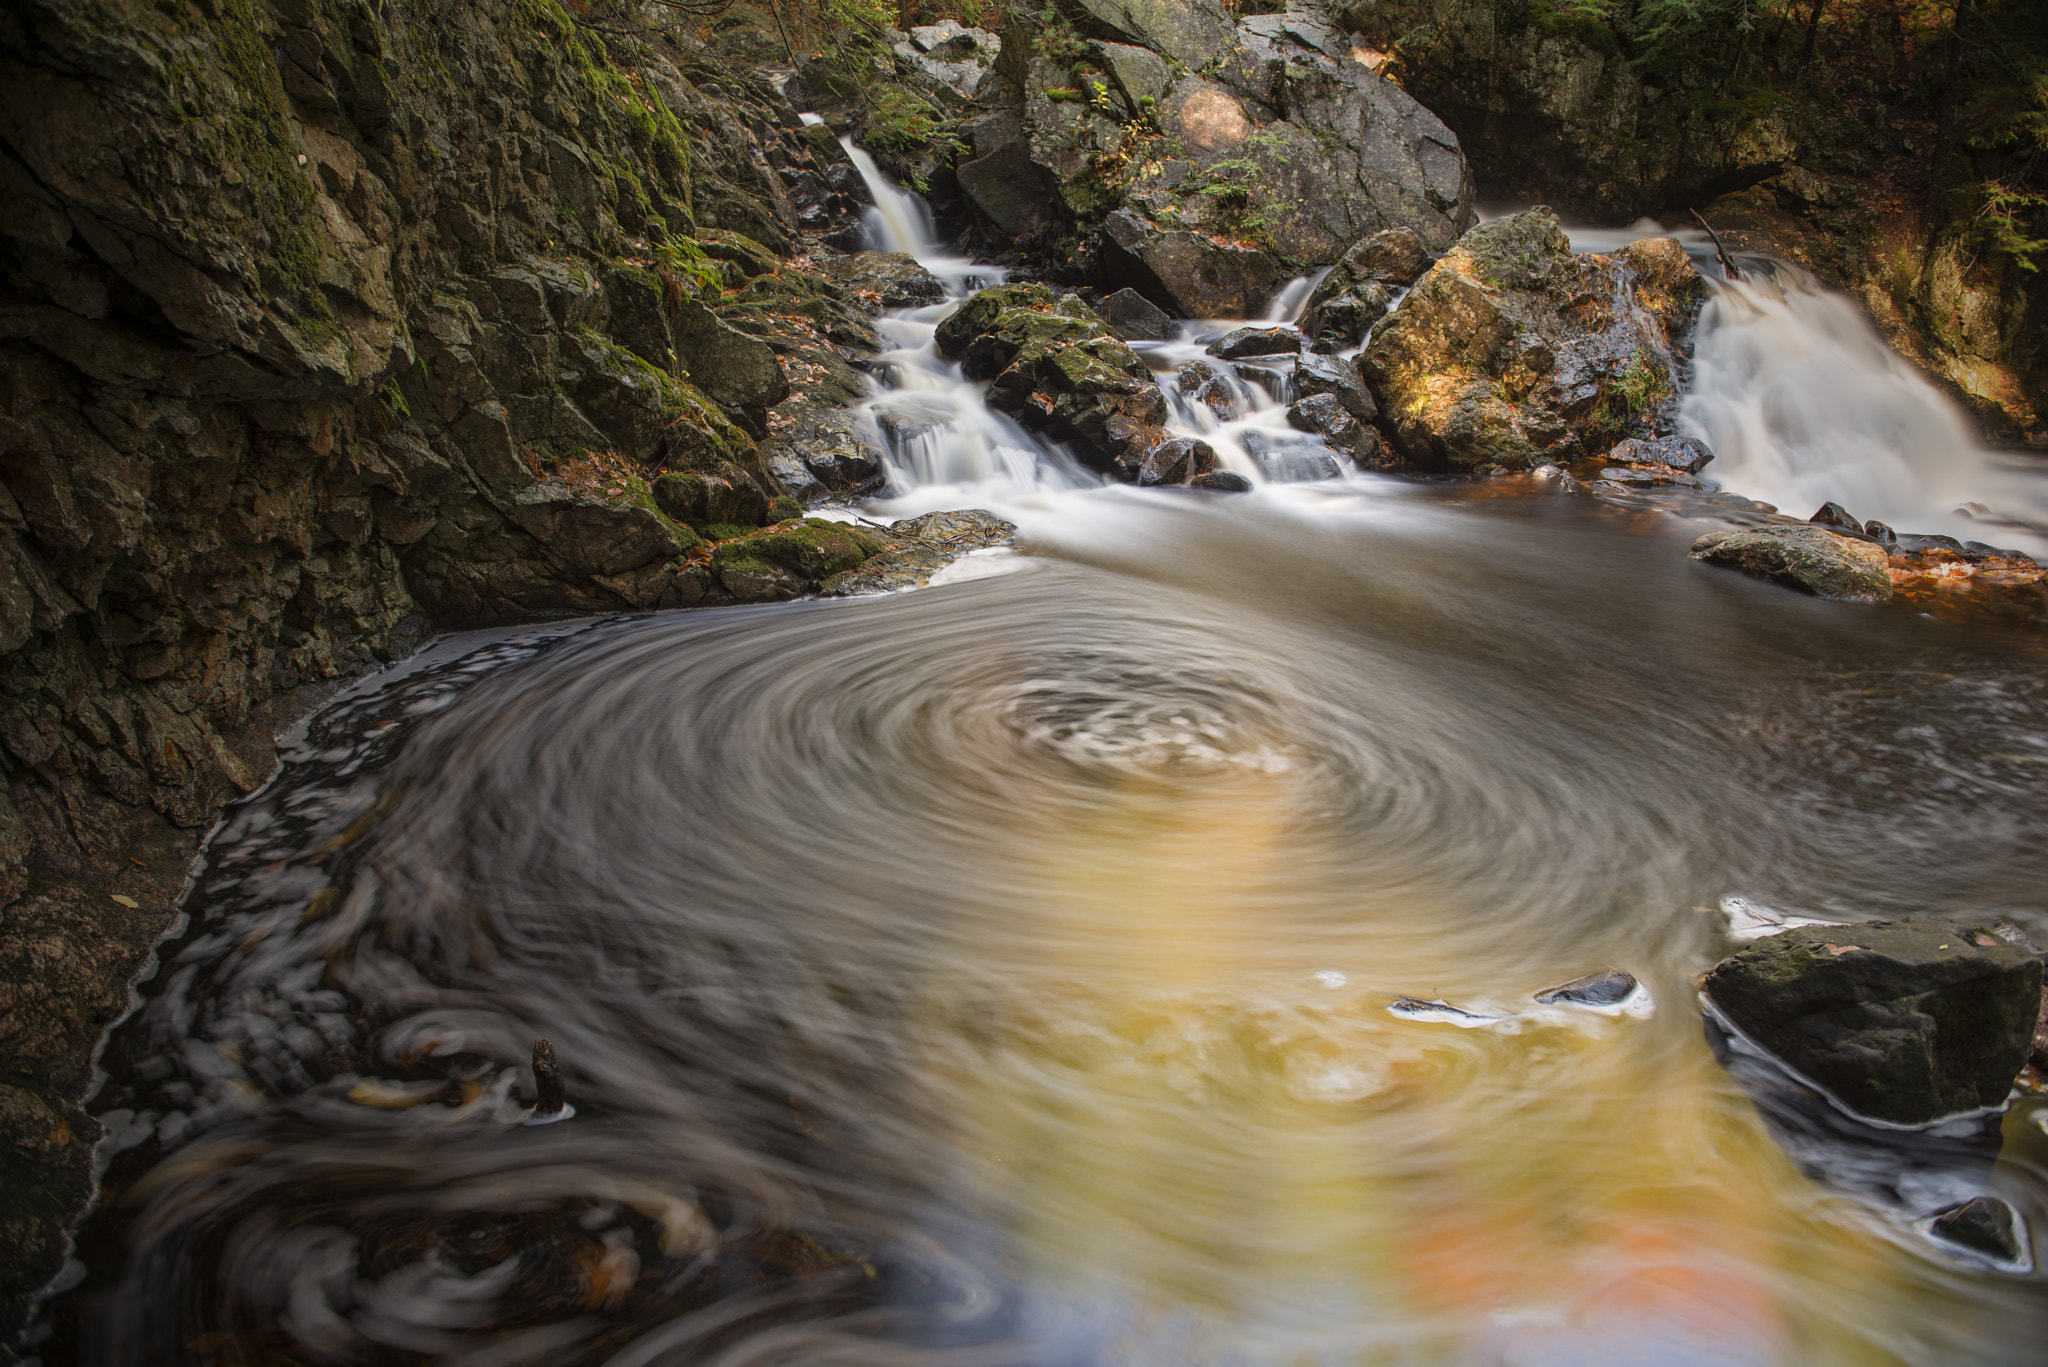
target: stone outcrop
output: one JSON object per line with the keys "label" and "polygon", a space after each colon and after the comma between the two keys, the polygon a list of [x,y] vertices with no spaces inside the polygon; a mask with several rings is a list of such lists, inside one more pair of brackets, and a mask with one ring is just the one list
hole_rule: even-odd
{"label": "stone outcrop", "polygon": [[1827,598],[1860,601],[1882,601],[1892,595],[1889,557],[1882,548],[1868,541],[1817,527],[1792,524],[1774,524],[1756,528],[1708,533],[1694,541],[1691,558],[1734,569],[1751,576]]}
{"label": "stone outcrop", "polygon": [[1707,998],[1727,1022],[1853,1114],[1893,1125],[1928,1125],[1951,1116],[2002,1109],[2015,1077],[2027,1061],[2041,997],[2042,963],[2032,952],[1971,924],[1931,919],[1793,928],[1761,941],[1717,965],[1703,981]]}
{"label": "stone outcrop", "polygon": [[1432,258],[1422,239],[1411,230],[1398,228],[1374,233],[1352,245],[1318,284],[1304,305],[1300,327],[1314,351],[1332,353],[1362,344],[1372,326],[1388,312],[1400,292],[1407,289],[1428,267]]}
{"label": "stone outcrop", "polygon": [[1038,284],[996,287],[977,293],[937,327],[936,343],[941,355],[960,360],[965,378],[992,381],[986,398],[990,407],[1016,418],[1022,426],[1068,446],[1085,464],[1127,482],[1137,479],[1149,452],[1165,438],[1166,402],[1144,363],[1092,308],[1075,296],[1059,299],[1048,286]]}
{"label": "stone outcrop", "polygon": [[[843,284],[789,264],[795,244],[855,225],[865,192],[834,138],[803,126],[775,84],[675,31],[630,17],[596,22],[546,0],[537,3],[281,0],[86,6],[27,0],[0,14],[0,783],[0,1224],[0,1335],[63,1259],[63,1224],[86,1195],[96,1124],[79,1109],[93,1043],[170,914],[191,852],[221,803],[265,779],[274,735],[343,681],[403,652],[427,628],[754,597],[750,565],[773,567],[774,592],[846,569],[851,533],[758,529],[800,510],[777,465],[849,487],[874,476],[799,418],[861,391],[844,352],[873,346],[865,292],[929,288],[897,262],[856,264]],[[716,42],[743,51],[745,26],[724,27]]]}
{"label": "stone outcrop", "polygon": [[1679,243],[1668,237],[1638,241],[1608,256],[1574,255],[1554,214],[1540,208],[1474,228],[1425,273],[1395,311],[1377,324],[1360,362],[1389,430],[1406,460],[1419,467],[1463,471],[1524,469],[1604,450],[1674,395],[1673,342],[1693,317],[1705,290]]}
{"label": "stone outcrop", "polygon": [[1341,30],[1301,12],[1235,18],[1214,0],[1065,0],[1036,16],[1015,10],[988,76],[975,87],[976,113],[965,126],[969,149],[955,171],[964,199],[1005,237],[1093,244],[1095,280],[1107,289],[1131,288],[1181,317],[1249,317],[1290,274],[1335,261],[1359,238],[1384,228],[1406,227],[1435,251],[1446,247],[1472,222],[1472,177],[1453,134],[1427,109],[1354,56],[1354,44]]}

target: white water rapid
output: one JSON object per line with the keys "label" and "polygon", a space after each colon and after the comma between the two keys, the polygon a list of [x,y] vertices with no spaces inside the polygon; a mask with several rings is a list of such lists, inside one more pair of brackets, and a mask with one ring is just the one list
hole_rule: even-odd
{"label": "white water rapid", "polygon": [[1859,306],[1793,265],[1751,260],[1741,281],[1719,280],[1699,324],[1693,385],[1681,404],[1682,424],[1717,454],[1710,472],[1725,488],[1772,503],[1794,516],[1806,516],[1828,500],[1902,530],[1940,533],[2048,554],[2048,486],[2039,463],[1985,449],[1968,417],[1886,345]]}

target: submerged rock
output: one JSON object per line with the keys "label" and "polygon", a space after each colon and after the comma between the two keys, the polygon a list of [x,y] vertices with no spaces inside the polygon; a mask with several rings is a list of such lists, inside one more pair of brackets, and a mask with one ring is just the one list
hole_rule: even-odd
{"label": "submerged rock", "polygon": [[1246,493],[1252,491],[1254,485],[1248,477],[1233,471],[1217,470],[1196,477],[1189,481],[1189,487],[1224,493]]}
{"label": "submerged rock", "polygon": [[1566,1004],[1594,1007],[1608,1007],[1620,1004],[1639,988],[1638,982],[1632,975],[1616,970],[1605,971],[1582,977],[1537,993],[1534,1000],[1543,1005]]}
{"label": "submerged rock", "polygon": [[[1537,209],[1476,227],[1428,270],[1397,309],[1376,327],[1360,363],[1405,458],[1421,467],[1453,470],[1527,469],[1612,443],[1633,419],[1669,399],[1677,390],[1669,359],[1672,338],[1693,316],[1705,289],[1674,240],[1657,238],[1631,244],[1610,256],[1574,255],[1554,213]],[[1660,282],[1654,290],[1638,284],[1648,275]]]}
{"label": "submerged rock", "polygon": [[1917,1126],[2001,1107],[2030,1050],[2042,983],[2041,960],[1979,928],[1942,920],[1788,928],[1719,963],[1704,979],[1705,997],[1729,1024],[1854,1115],[1890,1124]]}
{"label": "submerged rock", "polygon": [[2022,1239],[2022,1225],[2016,1211],[2006,1202],[1995,1197],[1981,1196],[1939,1211],[1928,1224],[1928,1232],[1936,1238],[1983,1255],[2003,1264],[2016,1264],[2022,1261],[2026,1252]]}
{"label": "submerged rock", "polygon": [[1892,596],[1889,559],[1882,549],[1866,541],[1840,535],[1820,527],[1776,524],[1757,528],[1708,533],[1694,542],[1690,557],[1827,598],[1857,601],[1881,601]]}

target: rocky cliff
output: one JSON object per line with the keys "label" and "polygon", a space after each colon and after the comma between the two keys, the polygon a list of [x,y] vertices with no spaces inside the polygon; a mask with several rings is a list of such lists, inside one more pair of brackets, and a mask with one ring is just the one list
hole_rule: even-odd
{"label": "rocky cliff", "polygon": [[[836,281],[802,270],[805,243],[854,224],[864,191],[834,138],[801,125],[776,79],[645,19],[573,13],[548,0],[25,0],[0,15],[0,834],[0,1300],[14,1306],[60,1267],[64,1222],[88,1194],[95,1125],[79,1108],[98,1031],[126,1007],[128,979],[166,925],[200,835],[222,803],[265,779],[277,730],[345,680],[400,652],[427,629],[631,608],[789,596],[809,581],[760,568],[796,529],[753,555],[737,537],[799,510],[793,494],[873,480],[873,457],[831,411],[861,383],[846,359],[872,344],[868,307]],[[830,563],[835,571],[883,547],[870,537]]]}

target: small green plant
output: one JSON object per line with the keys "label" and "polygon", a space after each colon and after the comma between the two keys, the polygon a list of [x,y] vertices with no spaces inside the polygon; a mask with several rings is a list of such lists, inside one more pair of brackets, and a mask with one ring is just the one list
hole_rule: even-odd
{"label": "small green plant", "polygon": [[403,419],[410,419],[411,415],[407,401],[396,377],[386,382],[381,392],[382,403],[387,413],[391,416]]}
{"label": "small green plant", "polygon": [[709,258],[694,239],[673,234],[653,247],[653,255],[659,267],[679,278],[692,280],[698,288],[722,289],[725,275],[719,263]]}

